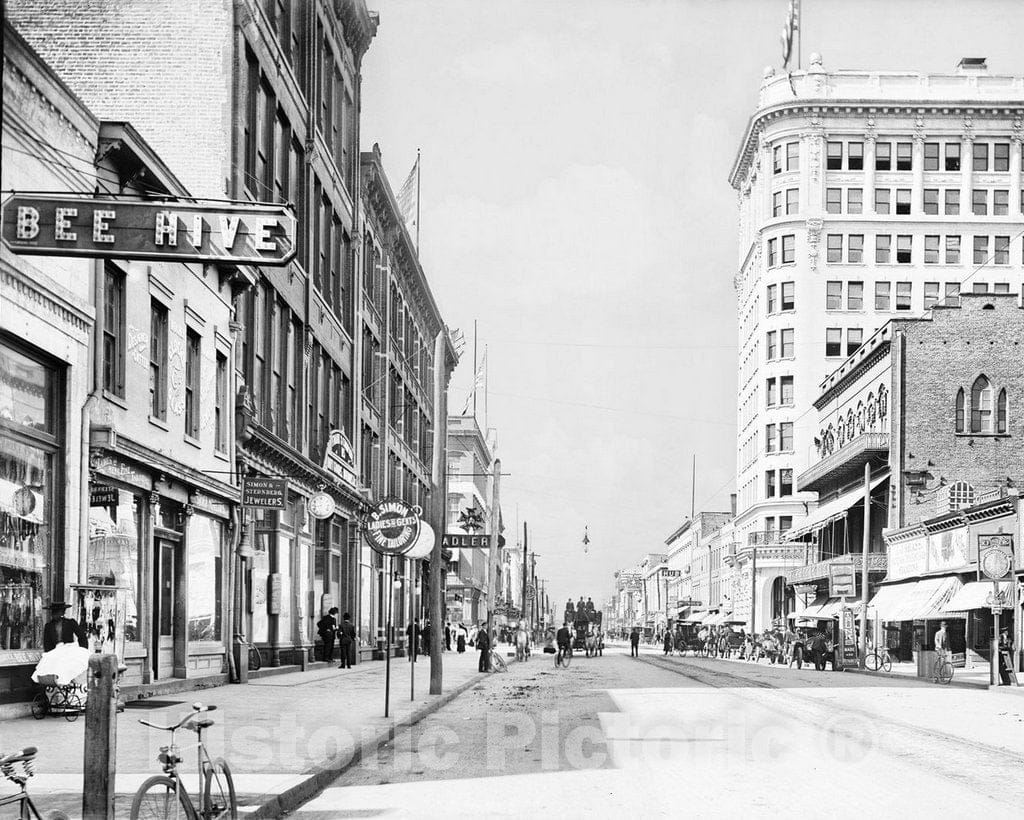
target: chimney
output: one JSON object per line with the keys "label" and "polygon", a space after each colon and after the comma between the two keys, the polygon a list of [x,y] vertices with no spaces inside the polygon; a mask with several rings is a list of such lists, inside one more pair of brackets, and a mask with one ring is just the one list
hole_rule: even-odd
{"label": "chimney", "polygon": [[959,62],[957,68],[957,73],[961,74],[987,72],[988,69],[985,57],[964,57]]}
{"label": "chimney", "polygon": [[731,493],[729,497],[730,497],[730,508],[731,514],[734,518],[736,516],[737,508],[737,493]]}

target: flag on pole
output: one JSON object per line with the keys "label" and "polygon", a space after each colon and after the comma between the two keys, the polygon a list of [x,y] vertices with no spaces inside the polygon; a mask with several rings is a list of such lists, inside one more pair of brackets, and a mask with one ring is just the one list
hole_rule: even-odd
{"label": "flag on pole", "polygon": [[465,416],[469,411],[472,401],[477,389],[483,387],[485,383],[485,379],[487,355],[486,350],[480,361],[475,375],[473,387],[469,392],[461,415]]}
{"label": "flag on pole", "polygon": [[397,197],[400,212],[407,229],[412,232],[417,224],[418,216],[419,194],[418,175],[420,158],[418,154],[415,162],[400,190]]}
{"label": "flag on pole", "polygon": [[789,0],[786,24],[780,36],[783,53],[783,68],[787,68],[792,55],[793,41],[794,33],[799,30],[800,4],[800,0]]}

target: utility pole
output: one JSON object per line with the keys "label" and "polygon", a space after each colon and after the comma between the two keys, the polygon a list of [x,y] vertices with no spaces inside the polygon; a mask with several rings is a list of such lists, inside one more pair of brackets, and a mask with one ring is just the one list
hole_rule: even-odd
{"label": "utility pole", "polygon": [[527,522],[523,521],[523,547],[522,580],[522,605],[521,612],[522,620],[526,620],[527,616],[527,596],[528,580],[527,576],[528,554],[528,537]]}
{"label": "utility pole", "polygon": [[859,666],[863,669],[866,665],[868,618],[868,560],[870,545],[870,522],[871,466],[870,460],[864,464],[864,517],[862,546],[861,599],[861,628],[859,652]]}
{"label": "utility pole", "polygon": [[493,463],[492,472],[491,512],[487,583],[488,593],[487,626],[487,636],[491,638],[494,612],[495,593],[497,589],[496,574],[498,567],[498,542],[500,522],[500,486],[501,464],[500,459],[496,458]]}
{"label": "utility pole", "polygon": [[[446,345],[445,330],[436,335],[434,347],[434,422],[432,446],[432,482],[434,489],[429,505],[432,513],[428,518],[435,528],[435,541],[430,558],[429,593],[429,615],[432,626],[430,638],[430,671],[429,694],[436,695],[442,694],[443,678],[442,642],[446,615],[443,597],[443,537],[446,525],[447,491],[448,482],[446,449],[447,443],[447,388]],[[420,223],[417,218],[417,232]]]}

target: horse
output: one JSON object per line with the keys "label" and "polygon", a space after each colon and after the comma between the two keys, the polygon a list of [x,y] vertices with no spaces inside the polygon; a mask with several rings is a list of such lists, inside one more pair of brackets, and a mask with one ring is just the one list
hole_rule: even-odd
{"label": "horse", "polygon": [[585,638],[586,656],[589,658],[597,655],[599,647],[599,638],[596,632],[589,632]]}
{"label": "horse", "polygon": [[525,629],[520,628],[515,634],[516,656],[517,661],[526,661],[529,655],[529,636]]}

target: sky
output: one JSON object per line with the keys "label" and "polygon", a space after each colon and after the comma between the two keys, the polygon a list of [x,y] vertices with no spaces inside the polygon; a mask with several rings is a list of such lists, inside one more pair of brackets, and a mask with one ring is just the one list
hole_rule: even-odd
{"label": "sky", "polygon": [[[450,411],[459,413],[473,384],[473,323],[478,325],[477,357],[487,352],[487,397],[477,395],[478,421],[497,432],[505,536],[512,541],[528,523],[530,547],[553,602],[592,596],[598,604],[613,594],[613,572],[657,551],[691,511],[727,511],[735,477],[736,317],[732,280],[738,266],[736,195],[727,180],[768,64],[779,68],[787,0],[514,0],[367,0],[380,16],[380,29],[363,63],[362,148],[378,144],[396,192],[422,150],[420,257],[445,321],[469,340],[449,392]],[[962,56],[986,56],[992,73],[1024,75],[1024,3],[1016,0],[803,0],[802,56],[820,52],[825,68],[951,72]]]}

